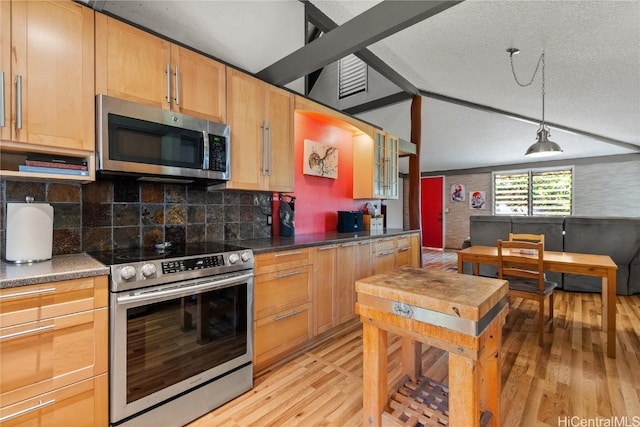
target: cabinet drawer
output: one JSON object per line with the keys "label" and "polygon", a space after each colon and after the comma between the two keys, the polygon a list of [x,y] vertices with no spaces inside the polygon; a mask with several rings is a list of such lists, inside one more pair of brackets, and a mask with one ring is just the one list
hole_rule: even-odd
{"label": "cabinet drawer", "polygon": [[376,253],[383,251],[385,251],[394,250],[396,246],[394,237],[388,237],[390,238],[378,239],[373,242],[373,252]]}
{"label": "cabinet drawer", "polygon": [[396,238],[396,246],[398,249],[405,248],[410,248],[411,244],[410,242],[410,238],[407,236],[401,236]]}
{"label": "cabinet drawer", "polygon": [[311,266],[305,266],[296,268],[255,276],[254,297],[255,320],[260,319],[298,305],[310,302]]}
{"label": "cabinet drawer", "polygon": [[56,389],[107,372],[107,328],[108,322],[107,307],[0,329],[0,402],[4,405],[10,405]]}
{"label": "cabinet drawer", "polygon": [[298,249],[289,251],[271,252],[256,255],[254,267],[256,275],[307,265],[311,264],[311,250],[307,248],[303,249]]}
{"label": "cabinet drawer", "polygon": [[107,375],[103,374],[97,377],[82,381],[56,390],[0,409],[0,422],[3,427],[28,426],[50,427],[69,426],[104,426],[108,425],[107,398]]}
{"label": "cabinet drawer", "polygon": [[290,349],[303,344],[311,338],[310,331],[310,302],[293,308],[275,315],[254,322],[255,326],[254,342],[255,344],[255,361],[256,365],[260,365]]}
{"label": "cabinet drawer", "polygon": [[3,328],[29,322],[34,322],[50,318],[107,306],[107,276],[93,277],[12,288],[0,289],[0,327]]}

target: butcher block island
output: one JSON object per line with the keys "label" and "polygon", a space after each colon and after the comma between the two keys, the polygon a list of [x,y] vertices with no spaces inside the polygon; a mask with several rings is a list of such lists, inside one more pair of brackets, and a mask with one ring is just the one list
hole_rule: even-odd
{"label": "butcher block island", "polygon": [[[411,426],[436,424],[458,426],[500,425],[500,375],[499,371],[500,361],[501,331],[508,311],[507,297],[508,282],[503,280],[407,267],[402,267],[356,281],[357,302],[356,309],[363,325],[363,426]],[[421,343],[445,350],[449,353],[448,385],[441,384],[421,375]],[[390,400],[387,394],[387,332],[402,336],[402,369],[404,376]]]}

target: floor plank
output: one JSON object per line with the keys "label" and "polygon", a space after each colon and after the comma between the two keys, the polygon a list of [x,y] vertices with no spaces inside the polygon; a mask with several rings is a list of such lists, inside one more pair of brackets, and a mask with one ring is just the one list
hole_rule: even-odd
{"label": "floor plank", "polygon": [[[601,302],[599,294],[557,291],[555,299],[555,331],[545,333],[545,348],[538,347],[535,303],[518,299],[511,300],[510,312],[503,330],[501,369],[502,394],[501,398],[502,424],[506,426],[558,426],[564,417],[578,417],[583,420],[606,419],[640,416],[640,296],[617,296],[617,359],[606,358],[604,333],[600,330]],[[254,389],[195,421],[188,427],[221,426],[229,427],[268,426],[362,426],[362,343],[361,326],[353,330],[310,351],[256,379]],[[439,349],[423,346],[423,372],[433,380],[447,384],[448,355]],[[423,251],[423,267],[455,272],[457,258],[454,252]],[[400,338],[389,334],[389,386],[393,386],[400,376]]]}

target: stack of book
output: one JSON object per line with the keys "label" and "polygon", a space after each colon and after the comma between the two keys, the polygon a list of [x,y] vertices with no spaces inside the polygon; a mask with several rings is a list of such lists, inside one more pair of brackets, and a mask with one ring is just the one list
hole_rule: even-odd
{"label": "stack of book", "polygon": [[89,175],[87,162],[81,158],[77,158],[42,154],[31,154],[26,157],[25,165],[19,165],[19,171],[37,173],[45,173],[66,175],[87,176]]}

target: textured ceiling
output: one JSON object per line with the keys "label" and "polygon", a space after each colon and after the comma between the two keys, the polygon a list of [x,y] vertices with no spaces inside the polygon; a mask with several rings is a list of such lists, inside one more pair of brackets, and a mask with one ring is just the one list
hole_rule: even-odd
{"label": "textured ceiling", "polygon": [[[535,119],[541,119],[541,76],[539,72],[531,86],[522,89],[513,79],[506,49],[513,46],[522,50],[513,60],[520,81],[529,81],[541,51],[546,53],[546,120],[554,124],[605,137],[604,141],[551,128],[551,138],[565,150],[559,158],[571,163],[569,159],[640,152],[640,1],[562,1],[501,1],[468,0],[370,46],[371,51],[419,89]],[[304,45],[304,5],[296,1],[107,1],[104,10],[177,40],[251,72],[259,71]],[[424,97],[421,171],[435,171],[525,163],[524,152],[535,139],[536,124],[485,111]],[[409,101],[365,113],[359,116],[407,139],[410,134]],[[378,3],[370,1],[311,1],[314,5],[339,25]],[[624,143],[612,145],[606,138]]]}

